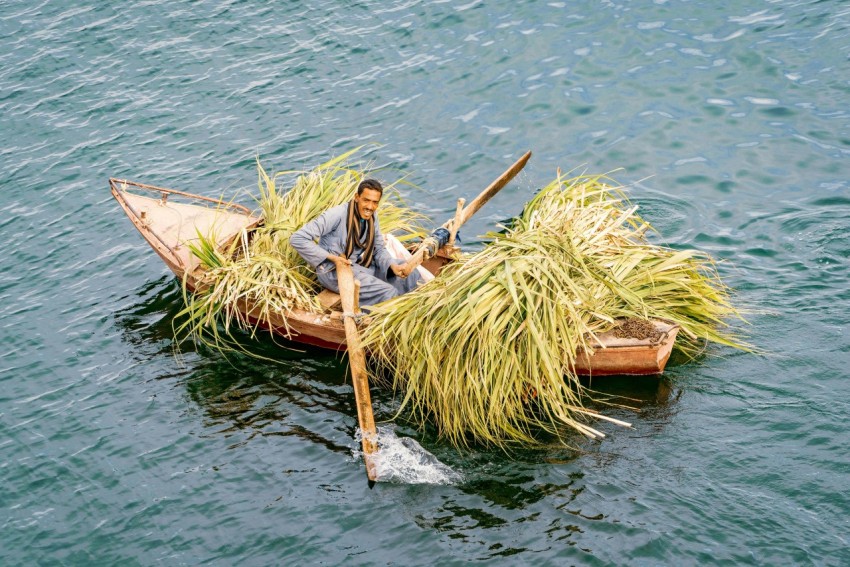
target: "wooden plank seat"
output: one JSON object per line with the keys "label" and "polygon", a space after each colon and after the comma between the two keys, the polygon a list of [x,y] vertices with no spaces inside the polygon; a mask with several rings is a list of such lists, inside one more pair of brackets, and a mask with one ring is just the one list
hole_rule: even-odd
{"label": "wooden plank seat", "polygon": [[341,303],[341,299],[340,295],[324,288],[317,296],[319,302],[325,312],[340,311],[342,310]]}

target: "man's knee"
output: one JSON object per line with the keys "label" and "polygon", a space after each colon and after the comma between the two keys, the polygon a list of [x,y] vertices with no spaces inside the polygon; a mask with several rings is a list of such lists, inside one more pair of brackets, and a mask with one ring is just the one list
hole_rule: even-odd
{"label": "man's knee", "polygon": [[[370,305],[382,302],[393,298],[403,293],[408,290],[400,290],[395,286],[377,277],[371,269],[365,268],[357,264],[352,265],[354,278],[359,281],[361,285],[360,294],[360,305]],[[333,270],[325,273],[317,273],[319,281],[323,287],[339,294],[338,281],[336,271]]]}
{"label": "man's knee", "polygon": [[379,303],[390,299],[400,294],[394,286],[376,276],[371,270],[363,269],[358,271],[354,276],[361,280],[360,297],[360,302],[364,305],[369,305]]}
{"label": "man's knee", "polygon": [[370,277],[365,281],[361,281],[360,302],[363,305],[369,305],[379,303],[393,298],[399,295],[399,291],[394,287],[388,283],[374,277]]}

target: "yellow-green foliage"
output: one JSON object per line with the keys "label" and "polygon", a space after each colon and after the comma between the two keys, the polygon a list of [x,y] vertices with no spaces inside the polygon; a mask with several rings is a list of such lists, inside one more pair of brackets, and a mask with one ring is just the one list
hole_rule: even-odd
{"label": "yellow-green foliage", "polygon": [[503,234],[489,234],[493,240],[482,251],[446,268],[442,275],[417,291],[374,307],[363,344],[392,379],[392,387],[402,393],[402,407],[423,423],[434,422],[442,436],[460,447],[474,441],[505,446],[512,442],[533,443],[541,430],[561,437],[565,425],[592,437],[598,433],[586,424],[588,412],[582,407],[583,389],[571,368],[578,348],[587,347],[592,334],[610,330],[618,317],[665,318],[682,325],[682,344],[687,351],[705,339],[746,348],[733,336],[723,333],[726,318],[738,316],[709,258],[692,250],[676,251],[649,244],[644,235],[648,227],[620,192],[607,186],[601,177],[581,177],[567,180],[559,178],[543,189]]}
{"label": "yellow-green foliage", "polygon": [[[416,291],[373,307],[363,338],[368,350],[402,400],[401,408],[423,424],[434,423],[442,436],[457,446],[478,442],[503,446],[536,443],[542,431],[561,437],[571,428],[592,438],[600,433],[588,424],[590,417],[604,418],[582,407],[587,393],[572,370],[577,351],[588,348],[594,335],[611,329],[622,318],[666,319],[681,325],[677,348],[693,353],[707,341],[748,349],[726,324],[739,317],[710,257],[693,250],[674,250],[651,244],[646,237],[648,227],[618,189],[610,187],[604,177],[585,177],[558,179],[542,189],[502,233],[490,233],[491,242],[481,251],[446,267],[441,275]],[[344,165],[353,151],[307,172],[287,172],[269,176],[258,162],[259,202],[265,223],[248,238],[235,241],[228,250],[219,250],[204,237],[194,251],[208,269],[200,293],[186,295],[185,321],[179,329],[221,347],[233,346],[231,331],[234,326],[255,331],[240,313],[240,301],[255,305],[260,320],[295,308],[315,311],[316,276],[289,245],[290,234],[328,208],[349,201],[364,173]],[[383,231],[421,237],[420,218],[399,204],[390,185],[378,213]],[[283,175],[294,178],[290,189],[281,193],[277,188]]]}
{"label": "yellow-green foliage", "polygon": [[[320,289],[314,272],[288,243],[291,234],[329,208],[350,201],[366,172],[347,164],[355,149],[305,172],[291,171],[268,175],[258,160],[259,205],[264,223],[245,238],[235,240],[228,250],[216,250],[214,235],[198,235],[200,244],[192,249],[207,269],[198,292],[189,294],[184,288],[185,307],[176,332],[177,336],[189,335],[221,348],[236,347],[231,337],[231,328],[235,326],[255,333],[258,327],[244,318],[244,304],[253,306],[252,316],[260,323],[268,323],[271,314],[284,314],[293,309],[320,312],[315,296]],[[424,218],[402,205],[394,184],[386,184],[378,214],[383,232],[393,233],[402,240],[424,235],[419,225]],[[281,192],[278,187],[280,178],[293,180],[291,188]]]}

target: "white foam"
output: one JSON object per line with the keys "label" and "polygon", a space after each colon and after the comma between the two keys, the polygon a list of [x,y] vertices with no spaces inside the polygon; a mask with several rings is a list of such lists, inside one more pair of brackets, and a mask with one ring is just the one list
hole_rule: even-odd
{"label": "white foam", "polygon": [[[391,427],[378,427],[378,451],[373,455],[378,481],[383,482],[403,484],[426,484],[445,485],[456,484],[462,481],[462,476],[448,466],[440,462],[436,457],[421,446],[416,440],[406,437],[398,437]],[[362,456],[360,444],[360,431],[357,430],[357,448],[355,452],[357,457]]]}

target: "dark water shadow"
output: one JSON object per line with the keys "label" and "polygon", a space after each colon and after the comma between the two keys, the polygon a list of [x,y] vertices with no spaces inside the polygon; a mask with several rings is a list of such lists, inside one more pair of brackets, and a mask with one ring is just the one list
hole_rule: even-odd
{"label": "dark water shadow", "polygon": [[[489,539],[488,532],[499,540],[481,551],[479,559],[492,560],[535,551],[535,546],[509,536],[521,525],[534,526],[546,542],[566,549],[586,542],[583,534],[606,528],[617,521],[617,515],[600,502],[600,491],[617,490],[598,483],[600,474],[619,474],[619,469],[630,457],[620,451],[637,432],[608,423],[600,421],[590,424],[606,433],[611,440],[590,440],[565,427],[561,439],[539,437],[542,446],[531,448],[518,448],[505,451],[490,447],[474,447],[445,456],[441,460],[463,474],[464,479],[455,492],[446,494],[436,508],[418,514],[414,519],[420,528],[439,531],[448,537],[460,541]],[[627,410],[607,404],[588,402],[587,407],[635,423],[639,434],[657,434],[657,428],[666,426],[674,415],[681,392],[674,376],[611,376],[591,381],[595,392],[612,404],[623,404],[635,409]],[[574,447],[565,447],[563,441]],[[593,553],[588,547],[584,552]]]}
{"label": "dark water shadow", "polygon": [[[145,375],[182,390],[204,413],[204,436],[225,436],[238,446],[258,437],[278,436],[296,437],[340,454],[351,455],[357,412],[343,354],[286,343],[263,334],[253,339],[243,333],[241,343],[261,359],[240,353],[224,353],[185,341],[176,355],[172,322],[183,306],[181,285],[171,277],[146,283],[139,291],[139,301],[114,315],[125,342],[134,349],[132,356],[152,370]],[[494,505],[508,509],[524,507],[544,499],[548,493],[564,487],[537,487],[536,479],[541,465],[574,466],[583,455],[599,453],[599,445],[566,428],[559,439],[540,436],[540,447],[503,449],[480,446],[459,450],[442,440],[432,426],[420,428],[403,415],[396,417],[398,400],[391,391],[372,387],[372,398],[377,422],[391,421],[397,436],[413,438],[440,461],[463,474],[462,491],[477,494]],[[669,377],[613,376],[588,380],[584,383],[608,403],[637,409],[615,415],[630,422],[648,417],[655,423],[664,422],[679,394]],[[588,407],[610,415],[612,405],[589,402]],[[616,427],[607,431],[616,436]]]}
{"label": "dark water shadow", "polygon": [[589,389],[615,403],[621,403],[638,408],[645,408],[663,406],[673,403],[679,394],[668,377],[663,375],[641,376],[606,376],[593,379],[589,378],[582,378],[581,382]]}
{"label": "dark water shadow", "polygon": [[191,341],[175,342],[173,323],[183,306],[181,285],[172,278],[164,278],[146,284],[139,291],[139,301],[114,315],[125,341],[133,350],[131,356],[146,366],[148,380],[168,380],[175,387],[184,389],[189,398],[204,412],[204,435],[222,435],[234,438],[235,443],[245,443],[257,436],[296,436],[338,452],[350,453],[351,447],[340,443],[335,431],[312,425],[327,421],[327,416],[339,415],[338,427],[349,428],[353,418],[356,425],[356,408],[351,387],[347,380],[347,364],[342,354],[286,343],[263,332],[252,339],[248,333],[237,334],[238,343],[254,356],[240,352],[223,352]]}

